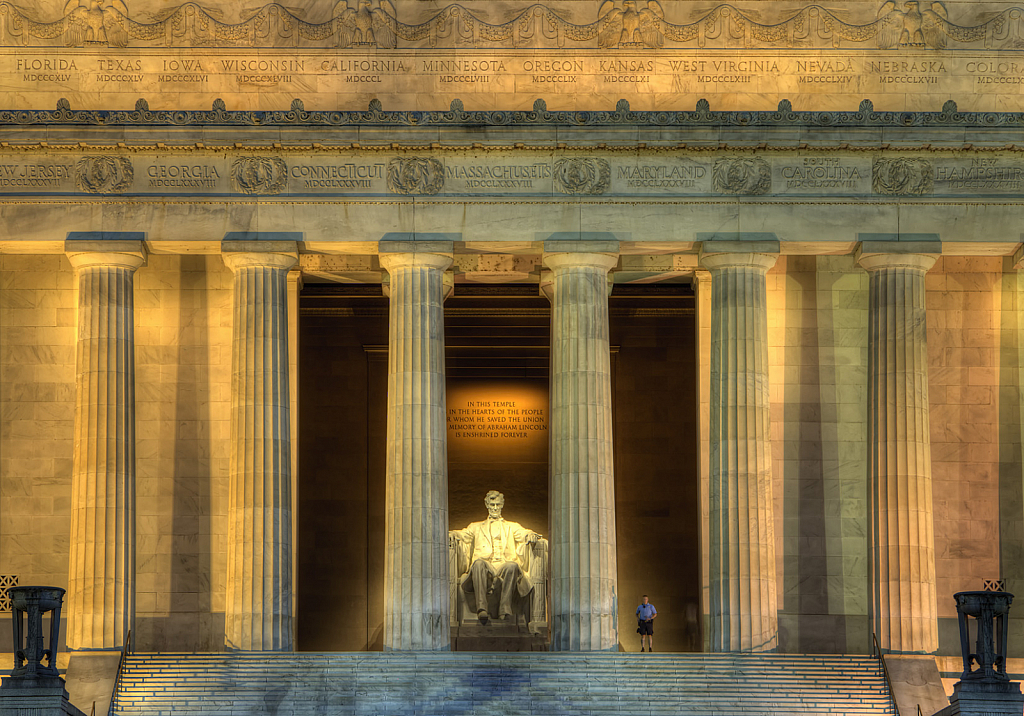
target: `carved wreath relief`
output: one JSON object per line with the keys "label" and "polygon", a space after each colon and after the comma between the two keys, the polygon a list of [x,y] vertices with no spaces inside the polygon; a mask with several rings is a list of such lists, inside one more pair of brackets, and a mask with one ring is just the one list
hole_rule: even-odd
{"label": "carved wreath relief", "polygon": [[442,163],[438,160],[433,158],[414,157],[391,159],[387,167],[387,184],[389,191],[396,194],[411,195],[434,195],[439,193],[443,187],[444,181],[444,169]]}
{"label": "carved wreath relief", "polygon": [[713,188],[717,193],[739,195],[760,195],[770,193],[772,184],[771,169],[767,161],[759,157],[716,158],[712,171]]}
{"label": "carved wreath relief", "polygon": [[876,158],[872,166],[872,191],[877,194],[895,196],[930,194],[933,190],[934,176],[932,164],[928,159],[899,157],[895,158]]}
{"label": "carved wreath relief", "polygon": [[76,164],[76,186],[79,191],[100,194],[115,194],[122,193],[131,187],[133,179],[133,168],[130,158],[102,155],[81,157]]}
{"label": "carved wreath relief", "polygon": [[556,161],[554,165],[553,176],[554,187],[563,194],[576,195],[599,195],[604,193],[610,185],[611,169],[608,161],[601,158],[564,158]]}
{"label": "carved wreath relief", "polygon": [[446,4],[432,15],[400,19],[392,0],[342,0],[335,4],[330,20],[312,23],[278,2],[265,4],[238,23],[222,22],[218,11],[193,2],[182,3],[152,19],[132,16],[123,0],[69,0],[61,17],[55,9],[46,21],[7,0],[0,0],[0,46],[47,45],[84,46],[88,45],[182,47],[208,46],[295,47],[297,40],[314,47],[396,48],[400,40],[415,46],[527,46],[565,47],[567,43],[604,48],[660,48],[666,44],[705,47],[813,47],[870,44],[885,49],[900,47],[942,49],[950,42],[962,44],[982,43],[989,48],[1018,49],[1022,40],[1021,24],[1024,8],[1009,7],[989,17],[974,8],[976,24],[951,22],[945,3],[931,0],[886,0],[873,17],[849,18],[847,13],[811,3],[795,11],[776,11],[775,17],[765,17],[763,9],[743,9],[724,3],[707,10],[692,9],[667,13],[659,0],[589,0],[590,17],[565,16],[542,4],[531,4],[511,18],[500,19],[455,3]]}
{"label": "carved wreath relief", "polygon": [[287,166],[283,159],[276,157],[253,156],[236,158],[232,163],[229,174],[233,190],[237,192],[251,195],[258,194],[272,195],[281,193],[286,188],[287,180]]}

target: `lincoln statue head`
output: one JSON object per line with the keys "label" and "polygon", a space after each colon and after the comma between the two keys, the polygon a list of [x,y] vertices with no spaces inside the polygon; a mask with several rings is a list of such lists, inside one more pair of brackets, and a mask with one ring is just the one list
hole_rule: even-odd
{"label": "lincoln statue head", "polygon": [[502,493],[495,490],[491,490],[485,495],[484,502],[490,518],[495,519],[500,519],[504,503],[504,497]]}

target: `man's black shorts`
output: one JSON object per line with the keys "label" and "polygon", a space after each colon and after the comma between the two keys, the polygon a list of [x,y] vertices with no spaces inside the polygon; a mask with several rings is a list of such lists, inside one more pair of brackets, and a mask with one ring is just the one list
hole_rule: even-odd
{"label": "man's black shorts", "polygon": [[641,636],[646,635],[653,635],[653,619],[648,621],[639,621],[638,628],[638,632]]}

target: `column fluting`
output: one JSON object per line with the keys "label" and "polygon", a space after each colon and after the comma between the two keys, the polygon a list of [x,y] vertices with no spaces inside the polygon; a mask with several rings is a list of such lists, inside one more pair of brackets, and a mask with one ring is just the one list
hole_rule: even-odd
{"label": "column fluting", "polygon": [[936,263],[936,254],[861,253],[858,264],[869,272],[869,373],[870,524],[869,567],[871,624],[881,648],[894,652],[934,652],[938,645],[932,493],[925,290],[925,274]]}
{"label": "column fluting", "polygon": [[701,264],[711,272],[710,409],[709,539],[710,647],[712,651],[771,651],[777,647],[778,611],[771,458],[766,291],[766,274],[776,261],[775,253],[713,253],[701,255]]}
{"label": "column fluting", "polygon": [[617,649],[617,573],[610,353],[608,313],[608,274],[618,261],[617,253],[557,252],[544,254],[544,264],[552,271],[551,292],[550,494],[552,651],[589,651]]}
{"label": "column fluting", "polygon": [[78,321],[68,607],[67,645],[72,649],[120,649],[134,620],[135,524],[135,415],[134,272],[146,261],[142,242],[130,242],[137,245],[131,252],[78,252],[68,246],[67,253],[76,272],[78,291]]}
{"label": "column fluting", "polygon": [[448,650],[450,643],[449,621],[447,435],[445,412],[444,271],[453,263],[451,254],[405,251],[387,252],[382,248],[379,261],[389,275],[388,416],[387,420],[384,650],[388,651],[407,650]]}
{"label": "column fluting", "polygon": [[294,252],[240,251],[224,248],[223,261],[234,273],[233,300],[230,454],[225,640],[229,648],[248,651],[291,650],[293,642],[292,587],[292,540],[290,398],[287,293],[287,275],[298,259]]}

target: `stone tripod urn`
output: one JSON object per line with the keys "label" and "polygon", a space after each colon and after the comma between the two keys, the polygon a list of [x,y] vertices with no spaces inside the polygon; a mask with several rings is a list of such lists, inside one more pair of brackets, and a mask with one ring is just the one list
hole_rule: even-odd
{"label": "stone tripod urn", "polygon": [[[960,592],[955,595],[964,668],[958,688],[968,688],[976,684],[978,690],[1009,691],[1009,680],[1005,668],[1008,625],[1007,614],[1014,595],[1004,592]],[[977,627],[976,652],[970,653],[968,617],[975,618]],[[972,668],[973,663],[978,665],[977,669]]]}
{"label": "stone tripod urn", "polygon": [[[1024,697],[1017,683],[1011,682],[1006,672],[1008,623],[1007,615],[1014,596],[1006,592],[960,592],[955,594],[964,669],[960,681],[955,684],[949,707],[938,712],[935,716],[999,716],[1012,714],[1019,716],[1024,712]],[[975,626],[976,639],[973,653],[970,642],[972,620]]]}
{"label": "stone tripod urn", "polygon": [[[25,586],[8,589],[12,604],[14,647],[14,668],[11,673],[11,678],[40,679],[59,677],[56,662],[56,656],[60,624],[60,617],[65,590],[57,587],[45,587]],[[44,637],[42,621],[43,613],[51,612],[49,636],[49,648],[44,648]],[[48,664],[43,664],[44,658]]]}
{"label": "stone tripod urn", "polygon": [[[12,605],[14,653],[14,666],[10,676],[3,678],[0,684],[0,716],[24,716],[28,714],[43,716],[82,716],[82,712],[69,703],[64,679],[60,677],[57,667],[57,649],[59,641],[60,618],[65,590],[57,587],[33,586],[21,586],[8,589]],[[43,615],[49,611],[51,617],[48,640],[43,628]]]}

